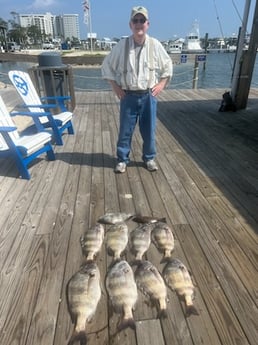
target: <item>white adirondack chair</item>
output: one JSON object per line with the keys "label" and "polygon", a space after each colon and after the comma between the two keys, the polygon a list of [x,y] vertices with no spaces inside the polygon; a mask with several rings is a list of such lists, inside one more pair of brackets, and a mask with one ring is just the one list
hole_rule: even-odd
{"label": "white adirondack chair", "polygon": [[[11,81],[20,95],[24,102],[23,106],[26,106],[30,111],[35,112],[47,112],[49,116],[42,117],[38,118],[42,125],[43,124],[45,128],[52,127],[53,133],[53,137],[57,145],[63,145],[62,134],[67,128],[68,134],[74,134],[74,131],[72,121],[73,113],[67,110],[65,103],[71,97],[67,96],[39,97],[34,85],[28,73],[23,71],[11,70],[8,74]],[[61,112],[57,114],[53,114],[50,112],[57,109],[61,109]],[[38,129],[38,124],[35,120],[35,124]],[[50,100],[53,104],[47,104]]]}
{"label": "white adirondack chair", "polygon": [[[20,174],[22,178],[26,179],[30,179],[30,174],[28,170],[28,166],[30,162],[31,162],[40,155],[45,152],[47,155],[49,160],[55,160],[55,156],[52,148],[51,141],[51,134],[46,131],[42,131],[32,135],[28,135],[20,136],[10,114],[7,109],[5,105],[1,96],[0,97],[0,158],[11,157],[14,159]],[[37,114],[31,112],[27,112],[27,115],[34,117],[42,116],[41,112]],[[19,112],[15,112],[14,115],[19,115]],[[24,111],[21,115],[25,115]]]}

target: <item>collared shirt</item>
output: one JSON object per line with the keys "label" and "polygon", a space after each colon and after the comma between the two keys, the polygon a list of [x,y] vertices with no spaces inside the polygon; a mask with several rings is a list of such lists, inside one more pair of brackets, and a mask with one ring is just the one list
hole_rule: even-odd
{"label": "collared shirt", "polygon": [[[167,78],[171,79],[173,72],[172,60],[171,59],[162,45],[157,39],[151,38],[147,35],[141,50],[139,56],[135,56],[136,52],[134,44],[133,36],[129,36],[129,55],[127,60],[126,72],[125,69],[125,51],[126,39],[122,39],[114,46],[109,54],[105,58],[102,65],[102,75],[104,79],[111,80],[115,80],[123,89],[138,90],[144,90],[148,88],[151,88],[158,83],[161,78]],[[150,61],[150,40],[152,40],[153,52],[153,62]],[[138,61],[138,67],[136,62],[136,61]]]}

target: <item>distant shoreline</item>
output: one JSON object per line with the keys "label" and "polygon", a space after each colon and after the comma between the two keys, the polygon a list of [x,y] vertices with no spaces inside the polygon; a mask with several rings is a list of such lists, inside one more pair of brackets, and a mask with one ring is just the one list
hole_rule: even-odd
{"label": "distant shoreline", "polygon": [[[25,51],[10,53],[12,52],[4,53],[0,53],[0,62],[18,62],[20,61],[25,62],[38,63],[38,55],[42,53],[47,53],[51,54],[51,52],[55,53],[57,52],[61,54],[62,62],[65,64],[67,64],[75,66],[100,67],[105,57],[110,51],[99,51],[95,52],[81,51],[73,50],[75,51],[69,51],[61,52],[58,50],[23,50]],[[181,54],[172,54],[171,57],[174,63],[180,63],[180,58]]]}
{"label": "distant shoreline", "polygon": [[[96,53],[79,52],[74,52],[61,54],[62,61],[64,64],[79,65],[99,66],[101,65],[106,54]],[[26,51],[11,53],[0,53],[0,62],[19,62],[17,61],[36,63],[38,62],[38,56],[39,54],[48,52],[50,55],[51,51],[32,51],[26,50]],[[54,50],[53,53],[57,53]]]}

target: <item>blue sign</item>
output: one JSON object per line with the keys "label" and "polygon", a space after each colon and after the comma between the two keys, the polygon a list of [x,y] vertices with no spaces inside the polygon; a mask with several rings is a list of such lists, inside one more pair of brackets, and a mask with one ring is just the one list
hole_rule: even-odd
{"label": "blue sign", "polygon": [[206,61],[206,55],[197,55],[197,60],[198,62],[202,62]]}
{"label": "blue sign", "polygon": [[187,61],[187,55],[181,55],[181,63],[186,63]]}

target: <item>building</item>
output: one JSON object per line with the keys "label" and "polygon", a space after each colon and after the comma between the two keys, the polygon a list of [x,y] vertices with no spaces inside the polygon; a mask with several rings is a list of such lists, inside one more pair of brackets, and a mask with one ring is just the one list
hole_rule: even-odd
{"label": "building", "polygon": [[58,17],[56,21],[57,22],[58,22],[60,26],[58,29],[62,30],[61,31],[58,35],[62,37],[66,40],[68,38],[71,40],[73,37],[78,39],[80,40],[79,20],[79,15],[77,14],[65,14],[63,15]]}
{"label": "building", "polygon": [[79,15],[75,14],[53,15],[48,12],[45,14],[18,14],[18,21],[21,26],[26,28],[35,25],[40,29],[41,33],[47,36],[52,39],[58,39],[66,40],[67,37],[71,39],[74,37],[80,40],[79,19]]}
{"label": "building", "polygon": [[21,26],[26,28],[34,25],[38,27],[40,29],[41,33],[46,35],[52,38],[55,36],[54,29],[55,16],[48,12],[49,13],[43,14],[19,14],[18,17],[18,21]]}

